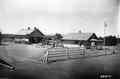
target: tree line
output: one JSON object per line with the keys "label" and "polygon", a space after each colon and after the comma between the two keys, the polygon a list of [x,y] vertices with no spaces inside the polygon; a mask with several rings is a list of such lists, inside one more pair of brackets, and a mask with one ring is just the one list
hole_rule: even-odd
{"label": "tree line", "polygon": [[103,40],[103,43],[105,38],[105,45],[108,46],[114,46],[119,44],[120,42],[120,38],[118,38],[115,36],[110,35],[110,36],[103,37],[99,37],[99,39]]}

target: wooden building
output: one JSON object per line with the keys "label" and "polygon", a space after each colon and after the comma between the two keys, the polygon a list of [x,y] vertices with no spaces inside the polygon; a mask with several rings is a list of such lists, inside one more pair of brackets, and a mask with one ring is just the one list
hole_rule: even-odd
{"label": "wooden building", "polygon": [[30,27],[27,28],[29,29],[22,29],[18,31],[15,35],[15,38],[16,42],[21,41],[28,42],[29,44],[34,43],[38,43],[42,42],[43,38],[44,38],[44,34],[38,29],[35,27],[33,28],[35,29],[30,29]]}
{"label": "wooden building", "polygon": [[83,33],[79,32],[81,33],[69,33],[65,35],[64,35],[62,40],[64,44],[71,44],[75,45],[84,46],[85,48],[89,48],[94,47],[97,45],[98,39],[98,38],[95,33]]}

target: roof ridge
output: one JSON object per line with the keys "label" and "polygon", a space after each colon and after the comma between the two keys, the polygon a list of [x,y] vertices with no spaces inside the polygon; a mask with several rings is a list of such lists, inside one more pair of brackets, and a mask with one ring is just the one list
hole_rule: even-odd
{"label": "roof ridge", "polygon": [[35,30],[33,29],[23,29],[19,30],[16,34],[23,35],[29,34]]}
{"label": "roof ridge", "polygon": [[69,34],[93,34],[95,32],[88,32],[80,33],[74,32],[72,33],[66,33]]}
{"label": "roof ridge", "polygon": [[64,36],[63,39],[67,39],[76,40],[88,40],[91,36],[93,33],[89,32],[91,33],[69,33]]}

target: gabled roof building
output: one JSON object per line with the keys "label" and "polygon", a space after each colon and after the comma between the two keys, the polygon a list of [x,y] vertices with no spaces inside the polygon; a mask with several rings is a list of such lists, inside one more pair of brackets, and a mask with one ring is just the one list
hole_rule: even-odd
{"label": "gabled roof building", "polygon": [[95,33],[84,33],[78,32],[80,33],[69,33],[63,36],[62,40],[64,44],[76,44],[82,46],[80,45],[84,45],[86,48],[90,48],[92,46],[96,46],[98,41],[99,41],[98,38]]}
{"label": "gabled roof building", "polygon": [[93,33],[69,33],[66,35],[64,35],[63,40],[89,40],[92,35],[96,35]]}
{"label": "gabled roof building", "polygon": [[39,29],[38,30],[35,26],[34,29],[30,29],[30,27],[27,28],[29,29],[22,29],[18,31],[15,35],[15,38],[20,39],[28,39],[28,42],[31,43],[37,43],[42,42],[43,37],[44,39],[44,35]]}

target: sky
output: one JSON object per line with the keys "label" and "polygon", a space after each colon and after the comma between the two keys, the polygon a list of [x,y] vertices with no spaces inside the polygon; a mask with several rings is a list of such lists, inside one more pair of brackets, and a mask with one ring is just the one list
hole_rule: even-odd
{"label": "sky", "polygon": [[36,27],[42,32],[45,34],[51,34],[58,33],[65,34],[73,32],[77,32],[81,30],[81,32],[92,32],[96,33],[96,35],[100,36],[104,36],[104,23],[106,20],[107,26],[105,29],[105,35],[120,35],[120,17],[119,15],[120,11],[119,4],[119,0],[0,0],[0,31],[2,31],[2,33],[7,33],[14,34],[19,30],[24,29],[29,27],[33,28]]}

